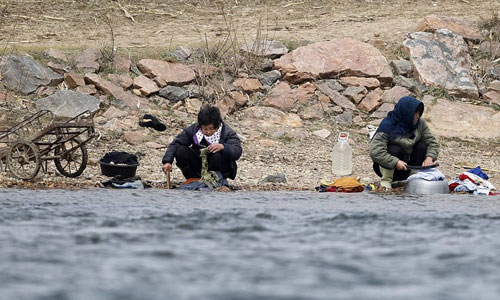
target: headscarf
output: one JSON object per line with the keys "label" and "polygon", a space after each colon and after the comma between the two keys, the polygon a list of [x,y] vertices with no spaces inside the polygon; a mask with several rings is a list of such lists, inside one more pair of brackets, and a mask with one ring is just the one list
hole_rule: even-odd
{"label": "headscarf", "polygon": [[400,99],[392,111],[390,111],[380,124],[376,132],[383,132],[388,134],[390,139],[392,139],[409,133],[411,138],[413,138],[415,131],[418,127],[420,120],[414,125],[413,123],[415,112],[419,111],[421,117],[424,110],[424,104],[416,98],[409,96],[405,96]]}

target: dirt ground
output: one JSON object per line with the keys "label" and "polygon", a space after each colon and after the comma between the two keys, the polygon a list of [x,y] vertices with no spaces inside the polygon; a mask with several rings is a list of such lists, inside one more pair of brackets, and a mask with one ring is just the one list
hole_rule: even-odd
{"label": "dirt ground", "polygon": [[[353,37],[364,41],[381,40],[386,56],[399,47],[408,31],[412,31],[426,15],[432,14],[459,17],[473,22],[489,17],[500,8],[500,3],[493,1],[451,0],[447,1],[415,0],[287,1],[246,1],[242,0],[224,1],[193,0],[189,1],[131,0],[112,1],[108,0],[1,0],[0,5],[0,46],[11,51],[33,51],[57,48],[68,50],[102,46],[110,43],[112,29],[115,45],[120,51],[135,56],[144,56],[148,53],[158,53],[158,49],[172,50],[179,46],[202,46],[206,39],[210,43],[220,43],[230,31],[241,42],[251,40],[258,33],[283,42],[291,48],[304,42],[317,42],[339,37]],[[313,189],[320,179],[331,177],[331,152],[334,142],[333,136],[339,129],[333,120],[325,120],[306,126],[308,133],[304,140],[281,141],[251,134],[253,129],[238,126],[238,114],[226,119],[245,139],[243,144],[245,151],[239,162],[238,178],[233,183],[245,189]],[[491,169],[492,183],[500,187],[500,160],[496,155],[499,149],[498,144],[479,144],[440,138],[442,149],[440,157],[441,169],[450,180],[464,170],[460,165],[481,166]],[[147,180],[161,182],[165,179],[158,163],[165,150],[138,149],[117,140],[108,142],[107,146],[124,151],[144,153],[138,175]],[[358,132],[360,128],[351,128],[354,145],[354,174],[365,183],[375,182],[377,178],[371,169],[371,161],[368,155],[368,137]],[[75,186],[90,186],[102,178],[97,161],[102,155],[102,151],[90,151],[90,164]],[[278,172],[284,172],[289,183],[279,186],[259,186],[259,179]],[[64,178],[56,177],[56,182],[40,180],[31,187],[66,187]],[[327,128],[334,134],[326,140],[321,141],[309,133],[319,128]],[[2,186],[26,184],[8,180],[0,175]],[[173,180],[178,182],[183,177],[178,170],[174,169]],[[46,179],[55,176],[54,170],[49,170],[49,174],[42,175]],[[101,142],[95,141],[88,148],[98,148]]]}
{"label": "dirt ground", "polygon": [[291,44],[307,41],[316,42],[338,37],[351,37],[363,40],[377,39],[386,42],[389,46],[400,43],[408,31],[412,31],[425,15],[434,14],[457,17],[476,22],[482,17],[488,17],[500,7],[497,1],[445,0],[350,0],[318,1],[242,0],[220,1],[196,0],[178,1],[162,0],[93,0],[87,1],[65,0],[1,0],[0,7],[0,43],[16,48],[33,47],[47,48],[52,47],[62,48],[97,47],[110,41],[112,27],[116,47],[133,53],[138,49],[155,47],[172,48],[180,45],[193,46],[204,44],[206,35],[208,41],[214,43],[224,36],[229,28],[241,42],[249,40],[259,32],[271,38]]}

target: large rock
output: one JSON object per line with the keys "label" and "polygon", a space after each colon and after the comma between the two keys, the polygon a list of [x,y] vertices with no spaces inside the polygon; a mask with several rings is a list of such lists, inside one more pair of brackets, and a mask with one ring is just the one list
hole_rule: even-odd
{"label": "large rock", "polygon": [[52,95],[41,99],[37,100],[35,104],[38,110],[48,110],[55,114],[53,115],[64,117],[73,117],[87,110],[93,112],[99,109],[101,101],[93,96],[88,95],[69,90],[59,91]]}
{"label": "large rock", "polygon": [[138,97],[123,90],[121,87],[117,86],[111,82],[100,77],[98,74],[89,73],[85,75],[85,81],[94,84],[96,88],[100,90],[106,94],[112,96],[121,102],[128,107],[136,110],[142,108],[149,106],[148,105],[145,99]]}
{"label": "large rock", "polygon": [[407,39],[402,43],[409,54],[416,78],[423,84],[429,85],[446,89],[452,94],[462,97],[478,98],[478,89],[475,85],[470,74],[470,58],[468,52],[468,48],[462,37],[446,29],[441,29],[433,33],[417,32],[409,33]]}
{"label": "large rock", "polygon": [[275,61],[275,67],[281,71],[285,80],[295,83],[323,78],[331,78],[340,74],[344,76],[375,77],[385,84],[392,82],[392,73],[386,58],[376,48],[369,44],[350,38],[338,38],[331,41],[314,43],[306,46],[300,47],[276,60]]}
{"label": "large rock", "polygon": [[372,91],[362,100],[358,106],[359,109],[367,112],[371,112],[377,108],[382,104],[382,101],[381,92],[377,90],[373,90],[375,91]]}
{"label": "large rock", "polygon": [[44,67],[29,56],[7,55],[0,58],[0,74],[4,85],[11,90],[18,91],[25,95],[33,93],[41,86],[56,86],[64,81],[64,77],[48,68]]}
{"label": "large rock", "polygon": [[149,77],[154,77],[156,82],[162,87],[168,85],[172,85],[181,86],[187,84],[191,82],[195,79],[195,73],[192,69],[185,65],[178,63],[169,62],[157,60],[149,59],[143,59],[138,62],[137,66],[141,72]]}
{"label": "large rock", "polygon": [[288,53],[288,48],[279,41],[269,40],[263,40],[259,41],[255,41],[244,45],[241,48],[242,51],[253,55],[271,58],[276,58]]}
{"label": "large rock", "polygon": [[147,96],[148,96],[155,93],[159,91],[160,89],[156,84],[155,82],[143,75],[140,75],[134,79],[134,87],[140,91],[142,95]]}
{"label": "large rock", "polygon": [[448,137],[480,139],[492,139],[500,137],[500,113],[491,108],[458,102],[452,102],[445,99],[439,99],[436,104],[424,113],[423,117],[428,120],[429,126],[433,133],[439,136]]}
{"label": "large rock", "polygon": [[439,29],[447,29],[458,35],[470,40],[481,40],[482,38],[481,34],[477,26],[476,26],[471,23],[464,20],[450,17],[431,15],[425,17],[421,23],[417,27],[415,31],[430,32],[435,32]]}

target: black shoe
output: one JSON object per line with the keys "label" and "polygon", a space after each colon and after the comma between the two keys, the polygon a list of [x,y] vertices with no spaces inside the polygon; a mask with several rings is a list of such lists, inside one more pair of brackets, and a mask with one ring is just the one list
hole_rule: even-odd
{"label": "black shoe", "polygon": [[154,129],[158,131],[162,131],[166,130],[166,126],[162,123],[154,116],[149,114],[145,114],[139,123],[140,126],[143,127],[149,127]]}

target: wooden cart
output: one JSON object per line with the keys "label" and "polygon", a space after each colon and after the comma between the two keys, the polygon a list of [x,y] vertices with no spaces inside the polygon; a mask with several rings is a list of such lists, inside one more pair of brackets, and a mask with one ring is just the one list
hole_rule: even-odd
{"label": "wooden cart", "polygon": [[92,113],[86,111],[68,120],[59,122],[54,120],[54,115],[50,111],[44,110],[32,115],[16,125],[6,130],[0,132],[0,170],[7,171],[13,176],[19,179],[30,180],[36,176],[41,168],[47,171],[47,162],[52,159],[59,173],[68,177],[76,177],[82,174],[87,165],[88,155],[86,144],[96,136]]}

